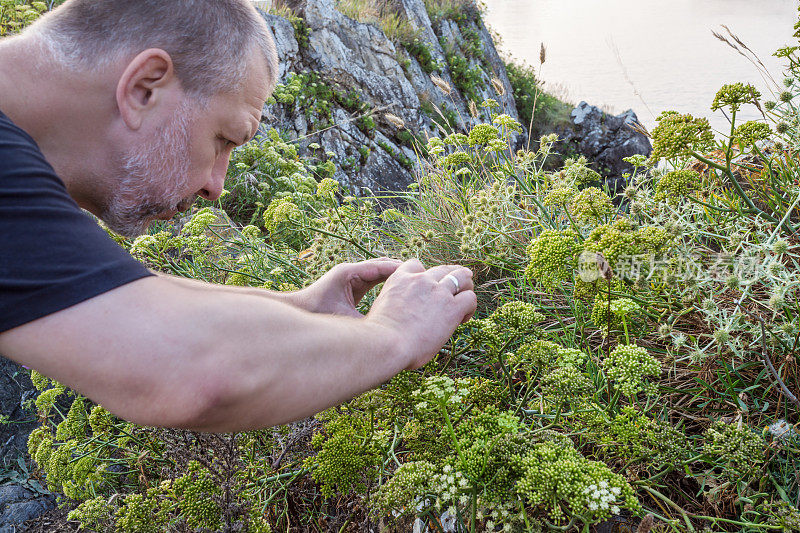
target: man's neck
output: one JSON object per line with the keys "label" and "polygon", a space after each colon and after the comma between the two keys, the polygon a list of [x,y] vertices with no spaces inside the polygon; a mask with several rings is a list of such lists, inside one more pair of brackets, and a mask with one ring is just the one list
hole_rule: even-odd
{"label": "man's neck", "polygon": [[42,47],[32,38],[25,35],[0,41],[0,109],[16,124],[34,138],[48,161],[65,184],[69,193],[81,206],[95,213],[99,210],[98,199],[103,197],[103,180],[96,178],[103,176],[107,163],[109,142],[106,134],[110,125],[101,122],[101,117],[113,116],[104,106],[114,106],[113,99],[103,100],[103,91],[98,90],[98,81],[64,70],[43,59]]}

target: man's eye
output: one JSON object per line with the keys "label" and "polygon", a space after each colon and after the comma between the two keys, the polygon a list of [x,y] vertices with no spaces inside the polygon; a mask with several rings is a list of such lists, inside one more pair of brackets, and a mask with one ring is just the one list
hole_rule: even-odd
{"label": "man's eye", "polygon": [[237,143],[226,138],[218,135],[218,139],[221,140],[226,147],[233,147],[237,146]]}

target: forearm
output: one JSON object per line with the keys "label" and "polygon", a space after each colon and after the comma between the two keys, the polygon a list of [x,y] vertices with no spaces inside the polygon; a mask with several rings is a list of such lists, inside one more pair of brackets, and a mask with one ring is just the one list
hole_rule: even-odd
{"label": "forearm", "polygon": [[[230,292],[237,294],[246,294],[263,298],[267,298],[304,309],[306,302],[302,295],[303,290],[293,291],[275,291],[263,288],[228,285],[215,285],[214,286],[217,290]],[[150,271],[157,276],[170,280],[188,287],[206,287],[210,284],[198,280],[187,278],[177,276],[153,270]]]}
{"label": "forearm", "polygon": [[218,347],[205,353],[201,361],[191,357],[190,365],[196,365],[201,374],[209,373],[216,374],[211,383],[210,404],[193,428],[212,431],[225,431],[263,427],[303,418],[344,401],[389,379],[409,364],[403,354],[398,352],[397,343],[388,329],[372,321],[310,313],[255,296],[227,293],[223,291],[214,297],[207,310],[215,317],[205,328],[209,335],[209,344]]}
{"label": "forearm", "polygon": [[344,401],[390,378],[408,365],[403,353],[398,353],[389,329],[370,320],[312,314],[272,299],[200,283],[181,283],[169,278],[146,278],[119,288],[62,312],[52,315],[1,336],[0,348],[14,359],[39,370],[82,393],[119,416],[139,424],[179,427],[211,431],[235,431],[269,426],[305,417]]}

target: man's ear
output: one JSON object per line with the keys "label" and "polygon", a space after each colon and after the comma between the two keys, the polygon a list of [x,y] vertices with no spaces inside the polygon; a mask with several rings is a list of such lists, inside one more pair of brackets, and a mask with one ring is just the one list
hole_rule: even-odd
{"label": "man's ear", "polygon": [[161,103],[169,89],[178,85],[174,70],[172,59],[168,53],[160,49],[148,49],[137,55],[127,66],[120,77],[116,90],[116,101],[122,119],[131,130],[138,130],[141,126],[147,113]]}

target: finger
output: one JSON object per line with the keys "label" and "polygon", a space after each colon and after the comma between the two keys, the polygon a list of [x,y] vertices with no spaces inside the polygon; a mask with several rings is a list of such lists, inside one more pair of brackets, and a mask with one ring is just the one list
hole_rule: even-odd
{"label": "finger", "polygon": [[[443,276],[439,283],[452,293],[455,294],[459,292],[466,291],[474,289],[474,284],[472,278],[472,272],[468,269],[463,267],[459,267]],[[456,282],[452,281],[455,277]]]}
{"label": "finger", "polygon": [[455,295],[454,300],[459,315],[461,316],[460,323],[463,323],[469,320],[475,314],[477,307],[477,295],[471,290],[466,290]]}
{"label": "finger", "polygon": [[350,282],[353,292],[355,302],[357,305],[366,293],[378,284],[385,281],[403,264],[399,261],[387,258],[380,258],[359,263],[352,265],[349,274],[351,277]]}
{"label": "finger", "polygon": [[434,277],[437,281],[442,279],[448,274],[462,267],[455,265],[438,265],[427,270],[427,272]]}
{"label": "finger", "polygon": [[350,265],[347,273],[351,275],[355,274],[362,280],[366,282],[380,282],[384,281],[402,265],[401,261],[388,258],[378,258],[364,261]]}
{"label": "finger", "polygon": [[440,266],[433,267],[427,270],[427,272],[437,279],[441,279],[448,274],[461,270],[463,270],[467,277],[473,277],[473,272],[469,268],[459,265],[438,265]]}
{"label": "finger", "polygon": [[398,273],[416,273],[425,272],[426,269],[419,259],[413,258],[406,261],[399,266],[397,270]]}

